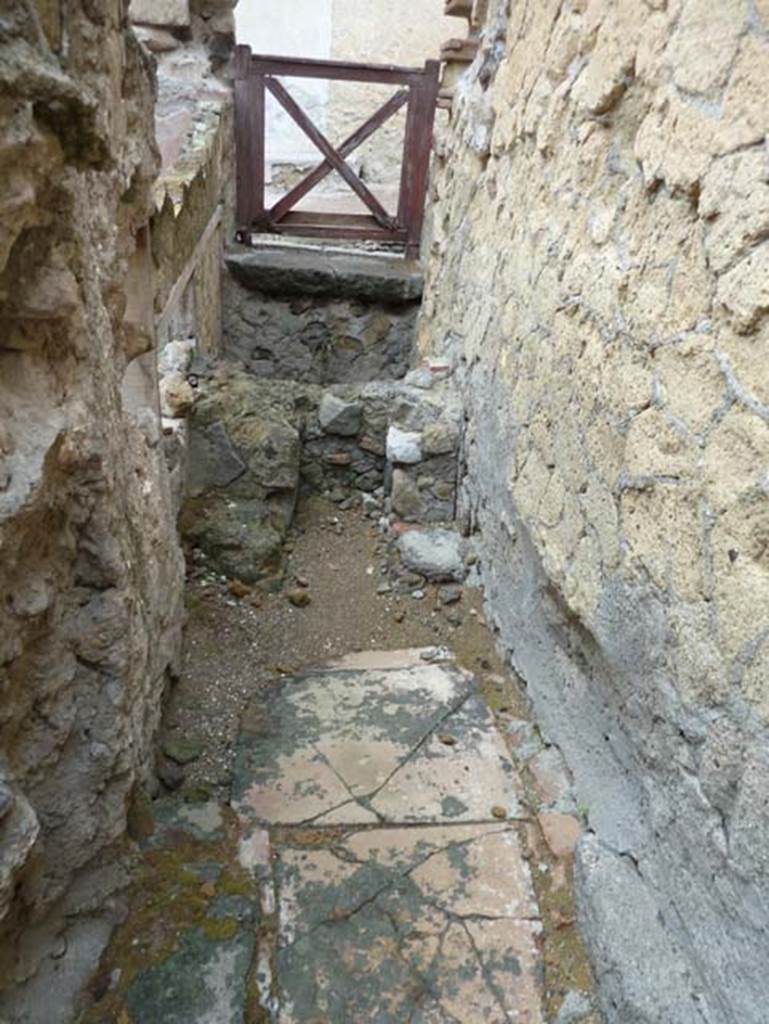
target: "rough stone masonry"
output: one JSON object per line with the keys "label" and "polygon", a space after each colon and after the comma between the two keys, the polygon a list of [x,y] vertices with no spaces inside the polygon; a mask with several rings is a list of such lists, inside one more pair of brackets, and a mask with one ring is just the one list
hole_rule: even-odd
{"label": "rough stone masonry", "polygon": [[608,1020],[621,1024],[764,1024],[769,920],[769,290],[769,4],[764,0],[498,0],[491,2],[481,51],[455,94],[453,129],[436,178],[430,264],[419,334],[421,353],[453,362],[467,403],[465,522],[479,531],[489,612],[516,668],[526,680],[542,726],[567,755],[592,832],[581,843],[577,867],[582,927],[590,947]]}
{"label": "rough stone masonry", "polygon": [[182,565],[163,458],[158,410],[141,405],[134,415],[120,390],[128,367],[153,341],[143,307],[142,249],[157,163],[153,126],[154,78],[149,58],[129,28],[123,0],[69,2],[0,0],[0,561],[0,1018],[11,1014],[15,988],[31,980],[27,1006],[31,1020],[65,1019],[70,996],[101,951],[114,921],[117,906],[107,897],[121,882],[119,859],[132,792],[152,774],[152,749],[166,678],[177,662],[182,616]]}

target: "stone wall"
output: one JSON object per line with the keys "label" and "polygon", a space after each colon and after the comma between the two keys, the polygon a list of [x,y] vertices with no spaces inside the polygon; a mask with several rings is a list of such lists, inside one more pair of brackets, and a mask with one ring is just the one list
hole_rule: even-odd
{"label": "stone wall", "polygon": [[414,334],[422,287],[422,274],[403,261],[375,255],[334,253],[290,245],[259,250],[233,249],[227,255],[228,274],[224,282],[224,354],[241,362],[254,376],[289,379],[322,384],[356,382],[401,378],[406,374],[414,345]]}
{"label": "stone wall", "polygon": [[225,238],[233,236],[234,180],[234,147],[232,91],[227,78],[227,63],[234,40],[233,0],[133,0],[129,11],[138,37],[157,62],[158,97],[155,112],[155,130],[161,157],[161,172],[153,190],[156,206],[151,225],[151,243],[154,274],[154,310],[160,347],[179,338],[195,337],[199,350],[215,354],[221,345],[221,258]]}
{"label": "stone wall", "polygon": [[489,615],[528,689],[544,729],[568,759],[590,830],[579,851],[577,870],[582,927],[593,957],[608,1021],[618,1024],[758,1024],[766,1018],[766,937],[769,926],[769,500],[769,361],[769,155],[769,6],[762,0],[544,0],[538,3],[492,1],[481,51],[455,94],[453,132],[436,179],[428,281],[418,340],[422,352],[452,363],[466,400],[464,522],[480,533]]}
{"label": "stone wall", "polygon": [[150,60],[129,28],[122,0],[101,3],[7,0],[0,2],[0,424],[0,1002],[0,1017],[32,1024],[68,1019],[77,987],[98,957],[120,906],[109,894],[121,885],[119,862],[133,792],[152,777],[152,744],[167,678],[177,665],[182,615],[182,568],[162,451],[154,358],[139,364],[153,340],[151,273],[147,227],[158,160],[153,131],[154,77]]}

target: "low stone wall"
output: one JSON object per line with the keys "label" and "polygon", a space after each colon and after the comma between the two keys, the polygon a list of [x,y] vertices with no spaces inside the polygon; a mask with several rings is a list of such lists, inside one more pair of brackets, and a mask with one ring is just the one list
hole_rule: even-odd
{"label": "low stone wall", "polygon": [[[259,380],[236,364],[219,363],[207,371],[201,365],[196,399],[189,422],[189,471],[182,523],[186,539],[206,556],[210,566],[227,577],[249,584],[278,579],[282,570],[282,545],[300,493],[325,493],[338,502],[356,501],[373,494],[372,506],[412,521],[436,522],[453,518],[459,426],[458,409],[428,369],[410,376],[419,383],[379,381],[361,385],[335,385],[329,388],[293,381]],[[397,496],[412,488],[417,496],[410,506],[399,507]],[[392,498],[385,498],[392,480]]]}
{"label": "low stone wall", "polygon": [[769,389],[767,385],[769,192],[766,148],[769,77],[769,10],[765,3],[677,0],[511,3],[496,0],[491,5],[481,52],[455,95],[453,132],[437,182],[431,251],[419,350],[455,365],[467,413],[463,521],[479,534],[489,618],[526,683],[542,727],[567,757],[591,829],[579,848],[577,874],[582,928],[591,951],[608,1021],[624,1024],[762,1024],[766,1016],[766,936],[769,929],[769,691],[767,451],[769,447]]}
{"label": "low stone wall", "polygon": [[409,367],[422,285],[420,273],[412,266],[380,256],[332,254],[292,247],[227,253],[228,274],[224,283],[224,354],[239,361],[255,376],[326,384],[403,378]]}
{"label": "low stone wall", "polygon": [[150,225],[155,320],[160,348],[168,342],[195,336],[199,350],[213,354],[221,348],[221,270],[224,239],[232,236],[234,142],[232,90],[225,78],[225,62],[234,43],[233,0],[182,0],[168,4],[159,0],[134,0],[129,11],[138,37],[157,62],[158,97],[155,112],[155,129],[162,162],[161,172],[154,186],[156,209]]}

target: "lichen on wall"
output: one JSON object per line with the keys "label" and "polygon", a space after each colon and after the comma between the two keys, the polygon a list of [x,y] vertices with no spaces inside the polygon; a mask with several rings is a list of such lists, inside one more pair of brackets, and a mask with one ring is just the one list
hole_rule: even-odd
{"label": "lichen on wall", "polygon": [[0,1016],[33,1022],[66,1019],[74,994],[109,933],[119,905],[105,897],[120,884],[119,858],[132,793],[152,776],[152,743],[167,677],[177,663],[182,615],[182,564],[163,461],[157,403],[131,403],[130,367],[152,341],[137,252],[151,209],[151,188],[158,166],[152,126],[154,81],[151,63],[129,28],[123,1],[66,3],[5,0],[0,10],[0,441]]}
{"label": "lichen on wall", "polygon": [[436,173],[426,300],[419,328],[420,350],[454,361],[467,405],[465,520],[481,534],[490,617],[528,686],[544,727],[568,758],[593,832],[582,844],[578,868],[582,921],[611,1022],[761,1022],[765,1015],[766,930],[769,925],[769,809],[769,385],[769,154],[769,6],[757,0],[541,0],[491,3],[481,52],[456,91],[451,137]]}

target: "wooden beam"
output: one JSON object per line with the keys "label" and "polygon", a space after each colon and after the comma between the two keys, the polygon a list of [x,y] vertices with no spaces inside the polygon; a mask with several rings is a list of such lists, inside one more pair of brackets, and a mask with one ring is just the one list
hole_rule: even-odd
{"label": "wooden beam", "polygon": [[268,89],[315,145],[328,161],[371,211],[379,224],[386,230],[394,226],[393,220],[381,204],[346,163],[324,136],[315,126],[281,83],[274,78],[268,77],[265,82]]}
{"label": "wooden beam", "polygon": [[377,65],[332,61],[325,61],[267,55],[253,55],[251,58],[253,70],[266,75],[319,78],[323,79],[381,83],[385,84],[406,85],[410,84],[422,75],[422,70],[391,65]]}
{"label": "wooden beam", "polygon": [[235,127],[237,202],[236,220],[239,228],[246,228],[264,213],[265,153],[265,98],[264,75],[253,73],[250,58],[250,49],[246,46],[237,46],[235,53]]}

